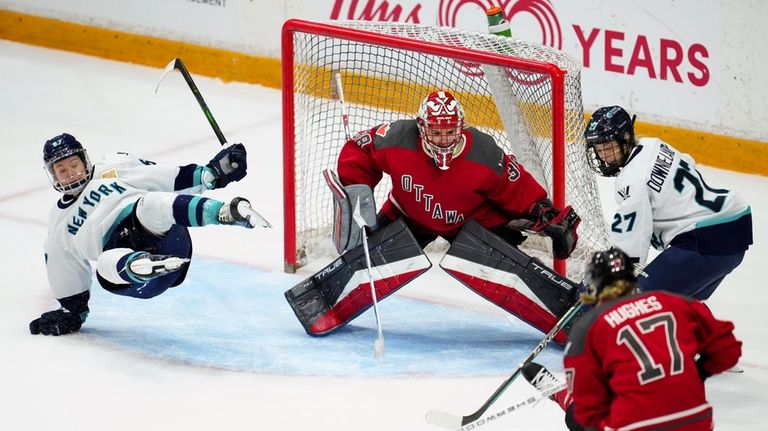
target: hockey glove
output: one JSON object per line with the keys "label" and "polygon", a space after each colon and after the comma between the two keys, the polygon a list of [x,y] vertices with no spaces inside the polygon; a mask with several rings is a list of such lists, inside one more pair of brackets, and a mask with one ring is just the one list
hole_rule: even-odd
{"label": "hockey glove", "polygon": [[702,382],[703,382],[708,378],[712,376],[712,373],[708,372],[703,366],[704,358],[700,356],[695,360],[695,362],[697,370]]}
{"label": "hockey glove", "polygon": [[87,305],[90,295],[89,290],[66,298],[58,300],[62,306],[60,309],[44,313],[38,318],[32,321],[29,326],[31,334],[35,335],[38,334],[58,336],[78,331],[86,320],[89,310]]}
{"label": "hockey glove", "polygon": [[221,150],[205,167],[214,170],[216,178],[214,188],[223,188],[231,182],[240,180],[245,177],[247,168],[247,154],[244,146],[238,143],[227,147]]}
{"label": "hockey glove", "polygon": [[42,314],[40,318],[33,320],[30,324],[30,332],[34,335],[38,334],[58,336],[78,331],[81,327],[84,320],[81,314],[75,314],[64,308],[48,312]]}
{"label": "hockey glove", "polygon": [[561,210],[555,208],[549,199],[542,199],[535,204],[531,209],[530,214],[531,219],[519,219],[510,221],[507,226],[523,231],[531,231],[540,235],[544,235],[551,238],[554,257],[560,259],[566,259],[573,251],[577,245],[578,237],[577,229],[581,219],[569,205]]}

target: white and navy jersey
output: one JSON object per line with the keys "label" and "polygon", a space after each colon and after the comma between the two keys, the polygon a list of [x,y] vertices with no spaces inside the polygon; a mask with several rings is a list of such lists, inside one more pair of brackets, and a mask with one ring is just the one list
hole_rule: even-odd
{"label": "white and navy jersey", "polygon": [[[750,214],[750,206],[735,192],[707,183],[697,170],[694,160],[688,155],[680,152],[668,144],[656,138],[641,138],[632,152],[627,163],[620,172],[615,182],[615,197],[619,206],[611,223],[611,239],[613,244],[641,263],[646,261],[650,245],[661,251],[675,238],[687,232],[732,222]],[[720,231],[708,230],[709,242],[713,242],[712,235],[721,235]],[[733,248],[745,250],[748,244],[734,244]],[[751,243],[751,224],[750,220],[749,239],[741,241]]]}
{"label": "white and navy jersey", "polygon": [[148,191],[177,191],[183,193],[199,193],[206,189],[201,183],[202,166],[197,165],[177,166],[161,166],[125,153],[117,153],[108,156],[94,164],[93,178],[77,197],[64,195],[51,210],[48,226],[48,236],[44,244],[48,281],[57,299],[63,298],[86,291],[90,288],[92,274],[89,261],[95,261],[103,251],[104,244],[115,225],[131,214],[134,203]]}

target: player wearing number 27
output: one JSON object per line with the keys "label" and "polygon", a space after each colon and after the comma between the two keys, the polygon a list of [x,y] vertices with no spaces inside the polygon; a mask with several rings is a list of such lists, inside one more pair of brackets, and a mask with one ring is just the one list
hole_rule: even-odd
{"label": "player wearing number 27", "polygon": [[706,181],[697,170],[693,159],[660,139],[652,138],[635,139],[634,120],[625,110],[617,106],[598,108],[588,123],[585,134],[588,159],[594,170],[604,176],[615,176],[615,198],[619,205],[611,224],[611,243],[623,250],[637,263],[645,263],[651,245],[662,252],[645,269],[647,276],[638,280],[641,290],[663,290],[683,294],[702,300],[709,298],[725,276],[740,264],[748,247],[752,242],[752,223],[750,206],[732,190],[717,187]]}
{"label": "player wearing number 27", "polygon": [[733,336],[733,323],[716,319],[702,302],[663,291],[636,293],[636,280],[629,256],[619,249],[612,248],[594,254],[585,272],[586,293],[582,295],[582,302],[598,305],[581,318],[572,329],[565,352],[564,363],[570,398],[561,393],[554,397],[567,411],[566,422],[570,431],[591,430],[644,430],[707,431],[712,429],[712,409],[705,397],[704,379],[734,366],[741,355],[741,343]]}

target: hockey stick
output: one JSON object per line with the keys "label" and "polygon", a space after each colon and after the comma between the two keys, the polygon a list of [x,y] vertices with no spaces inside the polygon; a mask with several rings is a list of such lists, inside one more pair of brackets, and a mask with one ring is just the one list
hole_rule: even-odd
{"label": "hockey stick", "polygon": [[378,358],[384,354],[384,342],[382,328],[379,315],[377,302],[377,297],[374,284],[372,272],[372,266],[365,227],[367,225],[360,213],[360,204],[359,200],[356,200],[356,205],[353,214],[353,218],[360,228],[361,229],[362,239],[367,268],[373,306],[377,330],[377,338],[374,345],[374,356]]}
{"label": "hockey stick", "polygon": [[460,416],[438,410],[429,410],[426,414],[425,418],[428,423],[448,429],[457,429],[479,419],[485,412],[500,396],[508,387],[521,373],[524,366],[535,358],[566,324],[575,316],[582,306],[582,302],[577,302],[568,310],[538,344],[528,356],[521,362],[511,376],[504,381],[481,407],[476,411],[466,416]]}
{"label": "hockey stick", "polygon": [[[377,331],[377,338],[374,345],[374,353],[375,357],[381,357],[384,353],[384,344],[383,333],[378,310],[378,304],[372,273],[372,265],[368,246],[366,228],[367,224],[360,213],[360,204],[358,199],[355,204],[355,208],[353,212],[353,218],[361,231],[371,292]],[[343,87],[340,72],[334,72],[335,91],[334,92],[337,97],[342,113],[342,119],[346,140],[350,140],[351,136],[349,125],[349,121],[344,99]]]}
{"label": "hockey stick", "polygon": [[334,75],[335,89],[335,93],[337,96],[342,114],[342,120],[347,141],[351,139],[351,135],[349,125],[349,119],[345,103],[342,83],[341,76],[340,72],[335,72]]}
{"label": "hockey stick", "polygon": [[165,68],[163,74],[157,84],[155,90],[155,94],[158,91],[160,84],[167,75],[174,70],[179,70],[188,85],[199,105],[203,111],[208,121],[222,146],[226,144],[227,141],[206,103],[204,100],[202,95],[193,80],[191,75],[180,58],[174,58]]}
{"label": "hockey stick", "polygon": [[[157,84],[155,90],[156,94],[161,83],[168,74],[175,70],[179,70],[188,85],[199,105],[203,111],[208,121],[222,146],[228,143],[206,103],[202,95],[193,80],[191,75],[180,58],[174,58],[165,68],[163,74]],[[272,228],[271,224],[257,212],[251,208],[252,214],[250,216],[254,218],[261,227]],[[237,169],[238,163],[233,161],[231,165],[233,169]]]}
{"label": "hockey stick", "polygon": [[504,409],[487,415],[474,421],[462,426],[458,431],[474,430],[488,423],[496,423],[496,420],[506,416],[510,413],[518,411],[522,408],[529,406],[534,406],[543,400],[568,387],[565,383],[561,383],[553,387],[540,392],[533,396],[528,397],[524,400],[510,405]]}

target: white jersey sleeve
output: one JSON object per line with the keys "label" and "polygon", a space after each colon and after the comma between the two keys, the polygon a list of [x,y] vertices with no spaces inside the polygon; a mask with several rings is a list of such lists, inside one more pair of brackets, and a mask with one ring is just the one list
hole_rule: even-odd
{"label": "white jersey sleeve", "polygon": [[76,253],[70,252],[66,245],[56,243],[54,238],[49,236],[44,245],[45,255],[46,269],[50,287],[57,299],[64,298],[89,290],[91,283],[92,273],[89,261],[81,257]]}
{"label": "white jersey sleeve", "polygon": [[201,181],[203,166],[189,165],[181,167],[169,165],[159,165],[128,153],[115,153],[104,157],[101,161],[96,163],[96,169],[102,168],[97,173],[100,178],[119,178],[123,181],[139,189],[150,191],[173,191],[192,194],[201,193],[207,190]]}
{"label": "white jersey sleeve", "polygon": [[643,263],[647,258],[649,245],[661,251],[678,235],[705,226],[726,222],[750,211],[749,205],[733,191],[714,187],[706,182],[696,168],[695,162],[689,155],[682,153],[663,141],[653,138],[641,138],[615,182],[615,198],[619,204],[611,225],[611,239],[613,244],[623,249],[627,254]]}

